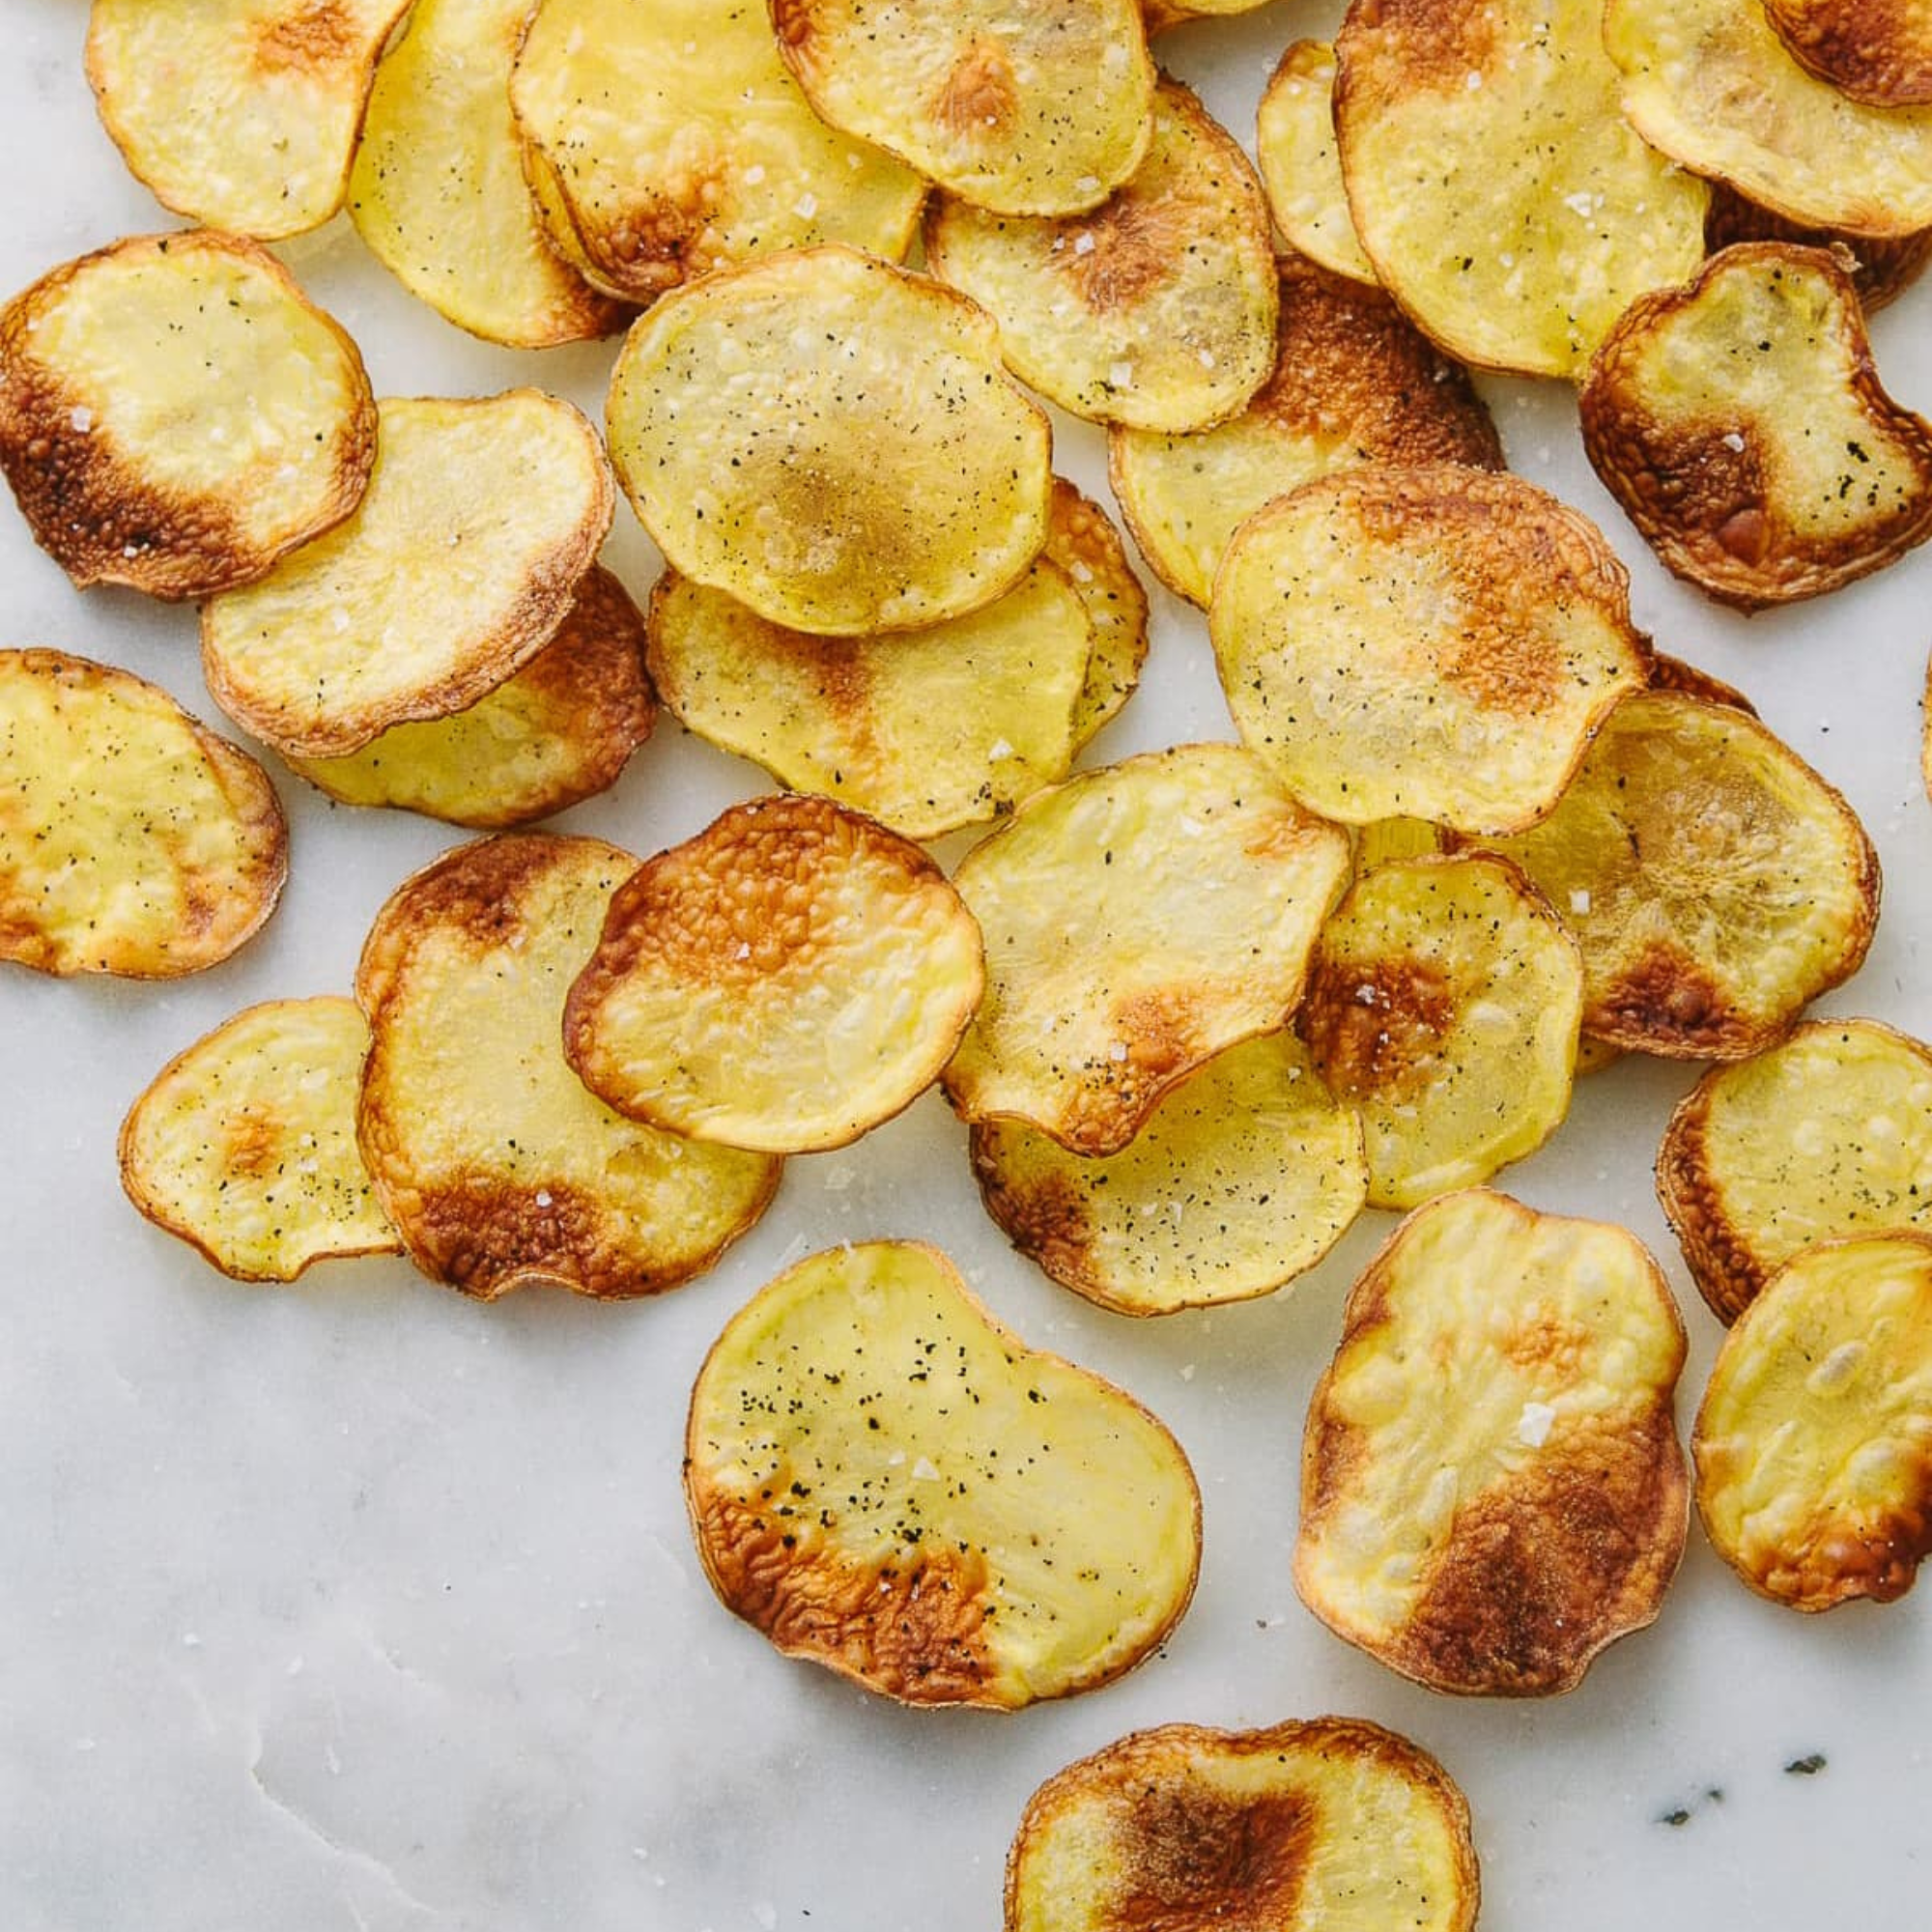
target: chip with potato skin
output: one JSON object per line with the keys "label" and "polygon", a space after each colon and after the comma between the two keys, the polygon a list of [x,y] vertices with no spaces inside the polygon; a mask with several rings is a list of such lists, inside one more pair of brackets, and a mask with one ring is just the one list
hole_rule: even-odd
{"label": "chip with potato skin", "polygon": [[1335,139],[1333,102],[1336,61],[1331,43],[1301,39],[1287,46],[1264,87],[1258,108],[1256,158],[1275,225],[1293,248],[1334,273],[1373,285],[1378,280],[1354,230]]}
{"label": "chip with potato skin", "polygon": [[1781,43],[1803,67],[1856,101],[1882,108],[1932,104],[1932,8],[1923,0],[1765,0],[1765,14]]}
{"label": "chip with potato skin", "polygon": [[1920,276],[1932,255],[1932,227],[1896,237],[1867,237],[1793,221],[1752,202],[1728,184],[1713,184],[1711,207],[1706,225],[1707,253],[1714,254],[1742,242],[1776,242],[1832,250],[1849,275],[1867,318],[1894,300]]}

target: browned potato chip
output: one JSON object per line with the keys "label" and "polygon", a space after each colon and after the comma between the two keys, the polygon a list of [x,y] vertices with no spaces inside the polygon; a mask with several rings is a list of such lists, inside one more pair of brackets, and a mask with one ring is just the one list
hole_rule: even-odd
{"label": "browned potato chip", "polygon": [[1303,40],[1289,44],[1265,86],[1258,108],[1257,159],[1274,223],[1294,249],[1336,274],[1373,284],[1377,275],[1356,236],[1348,201],[1335,136],[1333,103],[1336,64],[1333,46],[1324,41]]}
{"label": "browned potato chip", "polygon": [[1932,104],[1932,8],[1923,0],[1765,0],[1765,14],[1783,44],[1807,70],[1854,99],[1879,108]]}
{"label": "browned potato chip", "polygon": [[1865,315],[1870,316],[1896,298],[1920,276],[1932,255],[1932,227],[1897,237],[1866,237],[1792,221],[1757,205],[1726,184],[1714,184],[1706,230],[1707,248],[1712,255],[1740,242],[1769,241],[1831,249],[1849,274]]}
{"label": "browned potato chip", "polygon": [[1149,37],[1193,19],[1229,16],[1255,11],[1267,0],[1142,0],[1142,13]]}
{"label": "browned potato chip", "polygon": [[1127,559],[1122,539],[1104,510],[1065,478],[1054,478],[1048,532],[1040,557],[1065,572],[1089,617],[1094,634],[1083,686],[1073,713],[1074,751],[1082,749],[1117,715],[1136,690],[1149,647],[1147,595]]}
{"label": "browned potato chip", "polygon": [[1654,655],[1651,687],[1740,710],[1753,718],[1758,716],[1756,708],[1744,693],[1709,672],[1683,660],[1659,652]]}
{"label": "browned potato chip", "polygon": [[904,1703],[1009,1709],[1098,1687],[1131,1668],[1167,1635],[1189,1603],[1200,1557],[1200,1497],[1189,1464],[1175,1438],[1128,1395],[1086,1371],[1025,1346],[973,1296],[947,1257],[923,1243],[878,1241],[835,1249],[803,1262],[768,1284],[724,1330],[694,1388],[686,1443],[685,1489],[701,1562],[721,1600],[787,1655],[808,1658]]}

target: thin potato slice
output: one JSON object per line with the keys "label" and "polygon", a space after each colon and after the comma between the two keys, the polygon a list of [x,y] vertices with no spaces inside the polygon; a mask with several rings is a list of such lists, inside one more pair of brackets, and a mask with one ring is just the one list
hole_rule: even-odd
{"label": "thin potato slice", "polygon": [[1492,421],[1464,369],[1444,357],[1380,291],[1359,285],[1291,253],[1275,264],[1281,292],[1273,371],[1248,407],[1231,421],[1196,434],[1169,436],[1118,428],[1109,440],[1111,477],[1130,528],[1151,568],[1169,587],[1197,605],[1208,606],[1216,568],[1236,529],[1254,511],[1319,475],[1371,462],[1410,466],[1448,463],[1500,470],[1504,457]]}
{"label": "thin potato slice", "polygon": [[288,827],[274,788],[255,759],[202,727],[164,692],[128,672],[51,650],[0,651],[0,956],[51,975],[106,973],[145,979],[177,978],[219,963],[252,936],[272,913],[287,875]]}
{"label": "thin potato slice", "polygon": [[1167,1090],[1225,1047],[1284,1026],[1300,996],[1312,943],[1349,875],[1347,835],[1305,811],[1252,755],[1232,745],[1199,744],[1148,754],[1087,773],[1034,797],[962,861],[954,881],[984,932],[988,983],[980,1013],[943,1077],[949,1099],[969,1122],[1007,1115],[1030,1122],[1077,1154],[1115,1154],[1134,1137]]}
{"label": "thin potato slice", "polygon": [[132,171],[167,208],[212,226],[270,241],[317,228],[341,208],[373,72],[407,0],[92,0],[85,61],[102,122]]}
{"label": "thin potato slice", "polygon": [[633,327],[612,376],[607,415],[611,459],[639,516],[674,569],[793,629],[845,636],[923,626],[982,606],[1014,584],[1039,551],[1046,533],[1051,478],[1049,420],[1001,370],[997,325],[965,296],[849,249],[834,245],[773,254],[668,295]]}
{"label": "thin potato slice", "polygon": [[1235,414],[1251,398],[1272,364],[1277,297],[1265,201],[1247,157],[1188,89],[1164,78],[1155,97],[1153,140],[1133,175],[1098,208],[1081,215],[1027,217],[993,214],[956,198],[941,196],[926,215],[924,251],[933,274],[981,302],[997,318],[1007,365],[1047,399],[1087,419],[1168,433],[1197,429]]}
{"label": "thin potato slice", "polygon": [[1817,596],[1888,565],[1932,533],[1932,424],[1895,403],[1879,384],[1856,289],[1831,253],[1776,242],[1735,245],[1711,260],[1687,289],[1653,292],[1635,301],[1599,350],[1578,398],[1584,447],[1597,473],[1669,570],[1722,602],[1747,610]]}
{"label": "thin potato slice", "polygon": [[403,883],[376,918],[358,967],[355,995],[372,1027],[358,1108],[358,1142],[381,1200],[414,1264],[429,1276],[486,1301],[526,1285],[555,1285],[601,1299],[655,1293],[696,1275],[760,1217],[779,1182],[781,1163],[764,1155],[692,1142],[624,1119],[589,1094],[562,1056],[561,1024],[566,993],[593,952],[611,895],[637,861],[598,839],[521,834],[463,845]]}
{"label": "thin potato slice", "polygon": [[1279,1032],[1230,1047],[1169,1091],[1126,1148],[1112,1156],[1085,1159],[1020,1121],[991,1120],[973,1125],[970,1156],[989,1213],[1017,1248],[1057,1282],[1120,1314],[1149,1316],[1264,1295],[1315,1265],[1351,1225],[1363,1205],[1367,1175],[1359,1118],[1332,1096],[1293,1035]]}
{"label": "thin potato slice", "polygon": [[1581,945],[1585,971],[1583,1029],[1613,1045],[1670,1058],[1743,1059],[1787,1032],[1805,1003],[1856,972],[1869,945],[1879,909],[1880,872],[1873,845],[1843,798],[1760,723],[1734,708],[1661,690],[1627,698],[1606,723],[1556,810],[1539,825],[1514,838],[1485,841],[1516,861],[1544,893]]}
{"label": "thin potato slice", "polygon": [[1303,39],[1289,44],[1269,78],[1258,106],[1257,160],[1274,223],[1293,248],[1334,273],[1373,285],[1377,280],[1375,270],[1361,246],[1350,211],[1335,134],[1333,101],[1336,63],[1331,43]]}
{"label": "thin potato slice", "polygon": [[1340,1347],[1312,1398],[1303,1448],[1301,1522],[1294,1562],[1294,1584],[1309,1608],[1340,1635],[1419,1684],[1457,1694],[1543,1695],[1573,1689],[1604,1645],[1653,1621],[1681,1555],[1688,1528],[1688,1471],[1672,1420],[1672,1394],[1687,1351],[1683,1325],[1660,1269],[1633,1235],[1607,1224],[1540,1214],[1500,1194],[1475,1189],[1440,1198],[1405,1219],[1350,1294]]}
{"label": "thin potato slice", "polygon": [[1073,740],[1075,752],[1085,748],[1122,709],[1137,688],[1149,646],[1147,595],[1127,559],[1122,539],[1104,510],[1065,478],[1055,477],[1050,503],[1050,522],[1040,558],[1065,572],[1092,622],[1093,639],[1083,687],[1074,708]]}
{"label": "thin potato slice", "polygon": [[902,1241],[849,1244],[805,1261],[768,1284],[723,1332],[693,1390],[684,1482],[699,1556],[719,1598],[788,1656],[808,1658],[903,1703],[1009,1709],[1098,1687],[1131,1668],[1164,1638],[1188,1605],[1200,1558],[1200,1497],[1179,1444],[1129,1396],[1086,1371],[1028,1347],[988,1314],[937,1248]]}
{"label": "thin potato slice", "polygon": [[1867,318],[1891,302],[1918,279],[1932,257],[1932,227],[1902,236],[1879,238],[1850,235],[1843,231],[1794,222],[1755,204],[1726,184],[1714,184],[1706,233],[1707,249],[1712,255],[1743,242],[1784,242],[1801,247],[1829,248],[1849,273],[1862,309]]}
{"label": "thin potato slice", "polygon": [[121,583],[174,601],[199,597],[261,578],[284,553],[339,524],[362,497],[376,456],[377,410],[356,346],[263,247],[236,238],[197,231],[127,240],[53,270],[0,309],[0,462],[35,537],[78,585]]}
{"label": "thin potato slice", "polygon": [[1408,1741],[1367,1720],[1325,1718],[1236,1733],[1177,1723],[1132,1734],[1054,1775],[1028,1801],[1008,1860],[1005,1932],[1140,1932],[1140,1928],[1225,1926],[1246,1932],[1472,1932],[1481,1885],[1466,1800],[1436,1760]]}
{"label": "thin potato slice", "polygon": [[210,600],[202,613],[203,668],[210,690],[226,713],[287,756],[330,757],[356,751],[393,725],[462,711],[519,670],[556,634],[611,522],[614,490],[594,428],[573,406],[538,391],[521,388],[484,399],[385,399],[381,408],[381,452],[370,489],[354,517],[327,537],[284,559],[263,582]]}
{"label": "thin potato slice", "polygon": [[1649,645],[1630,621],[1627,573],[1589,519],[1520,478],[1442,465],[1402,469],[1383,464],[1319,477],[1249,518],[1228,548],[1214,582],[1208,619],[1221,681],[1241,738],[1310,808],[1350,824],[1406,814],[1467,830],[1510,830],[1534,823],[1554,806],[1592,735],[1622,696],[1649,681]]}
{"label": "thin potato slice", "polygon": [[935,1080],[978,1005],[984,979],[980,931],[951,883],[919,847],[868,818],[820,798],[761,799],[731,809],[696,838],[644,863],[614,894],[598,946],[571,989],[563,1015],[563,1052],[591,1092],[627,1116],[699,1140],[781,1153],[841,1147],[901,1110]]}
{"label": "thin potato slice", "polygon": [[1932,6],[1925,0],[1766,0],[1765,13],[1779,40],[1804,68],[1856,101],[1882,108],[1932,104]]}
{"label": "thin potato slice", "polygon": [[1752,1590],[1795,1609],[1816,1613],[1857,1597],[1889,1602],[1907,1592],[1932,1544],[1932,1237],[1897,1231],[1825,1243],[1796,1254],[1742,1314],[1720,1350],[1692,1432],[1698,1510],[1715,1548]]}
{"label": "thin potato slice", "polygon": [[357,1006],[346,997],[275,1001],[245,1009],[174,1058],[136,1100],[120,1128],[119,1160],[123,1189],[146,1217],[197,1248],[222,1272],[245,1281],[291,1281],[319,1259],[399,1252],[397,1236],[377,1202],[355,1140],[356,1099],[369,1029]]}

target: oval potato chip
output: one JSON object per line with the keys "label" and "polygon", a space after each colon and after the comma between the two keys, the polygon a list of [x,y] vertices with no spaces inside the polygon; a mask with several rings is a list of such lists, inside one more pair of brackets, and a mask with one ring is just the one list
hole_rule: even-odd
{"label": "oval potato chip", "polygon": [[1853,99],[1880,108],[1932,104],[1932,11],[1923,0],[1766,0],[1765,14],[1776,35],[1801,65]]}
{"label": "oval potato chip", "polygon": [[1267,82],[1258,107],[1256,157],[1273,220],[1292,246],[1333,273],[1370,284],[1378,281],[1373,265],[1363,251],[1350,211],[1335,136],[1333,99],[1336,64],[1331,43],[1303,39],[1288,45]]}

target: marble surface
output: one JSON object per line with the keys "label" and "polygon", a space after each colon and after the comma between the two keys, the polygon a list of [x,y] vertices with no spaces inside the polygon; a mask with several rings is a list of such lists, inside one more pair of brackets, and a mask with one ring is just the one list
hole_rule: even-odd
{"label": "marble surface", "polygon": [[[1693,1533],[1657,1626],[1611,1648],[1571,1696],[1535,1705],[1443,1700],[1414,1689],[1327,1635],[1289,1583],[1300,1420],[1350,1281],[1393,1222],[1374,1214],[1294,1290],[1250,1306],[1137,1325],[1086,1307],[1014,1259],[978,1207],[959,1128],[935,1095],[851,1150],[794,1161],[772,1213],[713,1273],[661,1300],[610,1308],[536,1292],[482,1308],[385,1259],[328,1264],[283,1290],[236,1285],[135,1215],[117,1186],[113,1142],[125,1107],[169,1056],[246,1003],[347,987],[366,923],[395,883],[456,838],[431,821],[333,808],[284,773],[294,874],[271,926],[223,968],[174,985],[59,981],[0,968],[6,1099],[0,1186],[0,1922],[17,1932],[242,1927],[730,1932],[980,1932],[998,1923],[1004,1851],[1026,1795],[1062,1764],[1138,1726],[1172,1719],[1242,1726],[1334,1711],[1393,1724],[1438,1753],[1473,1804],[1491,1932],[1820,1924],[1845,1910],[1898,1927],[1923,1914],[1932,1645],[1923,1600],[1804,1620],[1749,1597]],[[776,1653],[716,1605],[693,1556],[676,1481],[683,1409],[697,1362],[730,1313],[781,1264],[834,1239],[916,1235],[948,1247],[1002,1319],[1131,1388],[1173,1427],[1194,1459],[1206,1499],[1206,1557],[1196,1603],[1162,1655],[1107,1690],[1010,1717],[906,1712]],[[1932,1035],[1932,817],[1917,773],[1932,552],[1819,605],[1744,622],[1672,584],[1593,481],[1563,388],[1485,381],[1514,466],[1601,519],[1634,572],[1636,617],[1668,648],[1745,687],[1776,728],[1850,795],[1886,864],[1886,910],[1868,964],[1824,1005]],[[8,0],[0,89],[0,289],[124,234],[171,226],[101,135],[82,75],[80,0]],[[1679,1414],[1687,1424],[1719,1340],[1654,1204],[1648,1171],[1665,1115],[1691,1069],[1628,1061],[1585,1083],[1557,1140],[1502,1182],[1535,1207],[1619,1219],[1654,1246],[1684,1304],[1691,1344]],[[599,412],[611,346],[523,355],[472,342],[408,298],[341,223],[282,252],[363,346],[379,393],[473,393],[536,381]],[[208,717],[190,613],[113,591],[77,595],[0,503],[1,643],[51,645],[131,667]],[[557,821],[647,852],[695,832],[760,776],[665,725],[613,791]],[[1230,731],[1200,618],[1158,591],[1147,685],[1092,758]],[[1279,5],[1171,37],[1162,54],[1245,140],[1262,80],[1289,39],[1332,29],[1339,7]],[[1876,319],[1877,364],[1899,399],[1932,411],[1932,286]],[[1063,421],[1059,463],[1090,490],[1105,489],[1101,438]],[[607,558],[640,592],[658,560],[623,510]]]}

